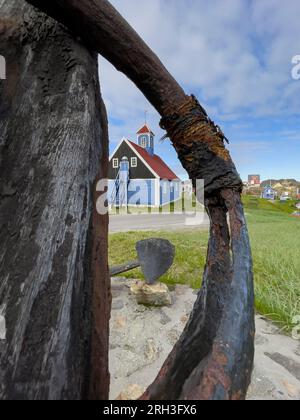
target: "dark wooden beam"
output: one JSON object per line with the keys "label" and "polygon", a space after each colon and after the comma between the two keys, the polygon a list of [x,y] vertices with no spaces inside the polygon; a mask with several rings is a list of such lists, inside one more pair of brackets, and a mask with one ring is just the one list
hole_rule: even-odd
{"label": "dark wooden beam", "polygon": [[73,37],[67,29],[23,0],[1,0],[0,5],[0,53],[6,57],[7,79],[0,81],[0,302],[1,328],[0,351],[0,400],[51,400],[95,398],[107,400],[109,393],[108,354],[108,335],[110,311],[110,282],[107,259],[107,243],[108,217],[97,214],[94,204],[98,197],[93,186],[95,181],[107,176],[108,148],[107,120],[104,105],[101,99],[98,75],[98,55]]}
{"label": "dark wooden beam", "polygon": [[132,261],[125,264],[120,265],[116,266],[110,267],[110,276],[115,276],[132,270],[136,268],[140,267],[140,263],[137,259],[136,261]]}

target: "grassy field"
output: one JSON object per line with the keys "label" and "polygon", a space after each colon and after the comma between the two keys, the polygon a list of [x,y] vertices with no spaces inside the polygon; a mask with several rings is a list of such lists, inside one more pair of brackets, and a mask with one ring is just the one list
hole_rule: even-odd
{"label": "grassy field", "polygon": [[[250,196],[244,197],[245,210],[248,223],[253,253],[256,297],[256,307],[259,312],[280,323],[283,329],[290,330],[292,326],[292,318],[296,315],[300,315],[300,260],[299,256],[300,246],[300,220],[290,215],[294,210],[293,203],[273,203]],[[208,233],[200,230],[188,230],[184,232],[133,232],[110,235],[110,264],[119,264],[136,257],[135,250],[135,244],[138,240],[153,237],[159,237],[169,239],[176,247],[176,258],[172,267],[162,280],[169,284],[179,283],[187,284],[196,289],[200,287],[203,270],[206,256]],[[143,275],[138,269],[126,274],[129,278],[139,278]]]}

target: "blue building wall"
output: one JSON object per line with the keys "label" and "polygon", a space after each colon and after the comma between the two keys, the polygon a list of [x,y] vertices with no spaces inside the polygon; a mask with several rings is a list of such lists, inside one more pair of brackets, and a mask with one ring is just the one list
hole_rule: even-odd
{"label": "blue building wall", "polygon": [[[144,205],[155,206],[155,180],[130,180],[128,187],[128,205]],[[112,205],[112,196],[115,189],[115,181],[109,179],[108,184],[108,203]]]}
{"label": "blue building wall", "polygon": [[155,180],[131,180],[129,186],[128,193],[128,197],[129,205],[144,205],[155,206]]}
{"label": "blue building wall", "polygon": [[178,200],[180,197],[180,181],[173,181],[171,182],[167,180],[161,180],[160,183],[160,204],[162,205]]}
{"label": "blue building wall", "polygon": [[[128,205],[141,205],[154,206],[157,204],[155,200],[156,196],[156,192],[155,189],[158,184],[160,191],[159,190],[160,205],[167,204],[171,202],[176,201],[180,198],[181,194],[181,185],[180,181],[165,181],[161,180],[157,185],[156,180],[130,180],[128,187]],[[108,203],[112,204],[113,195],[115,195],[115,180],[108,180]]]}

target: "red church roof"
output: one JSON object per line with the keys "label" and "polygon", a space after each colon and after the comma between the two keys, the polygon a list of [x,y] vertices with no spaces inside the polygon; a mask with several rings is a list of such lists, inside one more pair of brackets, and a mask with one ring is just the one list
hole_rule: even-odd
{"label": "red church roof", "polygon": [[146,124],[136,133],[139,134],[148,134],[150,133],[154,135],[154,134],[151,130],[147,124]]}
{"label": "red church roof", "polygon": [[159,156],[155,155],[151,156],[146,150],[135,143],[130,141],[129,140],[130,145],[138,152],[143,159],[161,179],[165,179],[172,180],[179,179],[177,176],[167,165]]}

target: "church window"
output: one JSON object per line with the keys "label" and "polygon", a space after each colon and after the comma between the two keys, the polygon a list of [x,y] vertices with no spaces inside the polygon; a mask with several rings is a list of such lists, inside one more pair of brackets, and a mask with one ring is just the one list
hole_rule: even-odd
{"label": "church window", "polygon": [[132,157],[131,160],[131,167],[136,168],[137,166],[137,162],[138,164],[137,159],[136,157]]}

